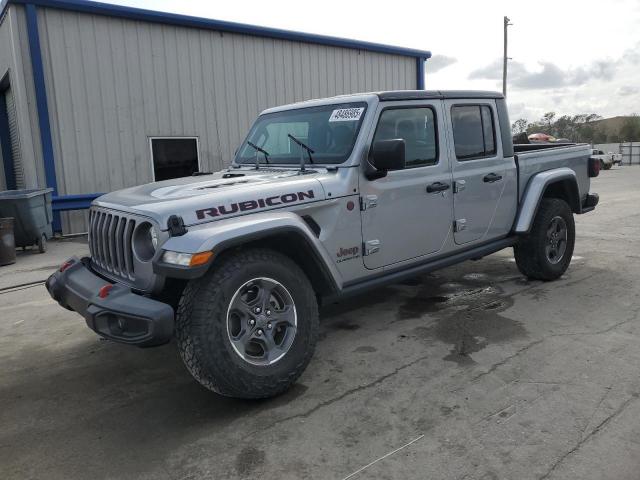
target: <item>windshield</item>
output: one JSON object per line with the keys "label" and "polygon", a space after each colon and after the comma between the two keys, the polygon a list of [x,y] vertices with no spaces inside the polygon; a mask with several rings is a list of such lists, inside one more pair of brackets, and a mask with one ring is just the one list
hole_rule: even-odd
{"label": "windshield", "polygon": [[[301,148],[287,135],[291,135],[313,150],[313,163],[324,164],[340,164],[347,160],[352,150],[366,111],[367,104],[362,102],[303,108],[273,113],[260,116],[253,126],[246,140],[236,155],[235,163],[256,163],[256,150],[248,144],[249,141],[268,153],[268,164],[296,164],[300,162]],[[258,153],[259,163],[265,163],[264,153]],[[309,159],[307,153],[303,152],[307,164]]]}

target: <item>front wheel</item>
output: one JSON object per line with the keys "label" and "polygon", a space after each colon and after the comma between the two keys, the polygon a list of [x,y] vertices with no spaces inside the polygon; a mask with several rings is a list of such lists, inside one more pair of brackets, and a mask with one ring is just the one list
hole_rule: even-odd
{"label": "front wheel", "polygon": [[177,308],[176,331],[180,353],[188,370],[202,385],[222,395],[240,398],[266,398],[285,392],[305,369],[312,357],[318,333],[318,308],[314,291],[304,272],[289,258],[275,251],[264,249],[253,249],[229,254],[219,259],[205,276],[188,284]]}
{"label": "front wheel", "polygon": [[543,198],[529,234],[523,237],[514,248],[515,259],[520,272],[529,278],[547,281],[559,278],[567,269],[571,261],[575,242],[575,225],[572,212],[568,204],[564,200],[553,198]]}

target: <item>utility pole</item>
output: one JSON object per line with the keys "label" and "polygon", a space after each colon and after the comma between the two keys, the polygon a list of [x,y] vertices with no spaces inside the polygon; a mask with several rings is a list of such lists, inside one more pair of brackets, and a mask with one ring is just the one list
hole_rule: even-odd
{"label": "utility pole", "polygon": [[507,80],[507,63],[509,59],[507,55],[507,42],[508,36],[507,27],[511,25],[510,20],[507,16],[504,16],[504,41],[503,64],[503,94],[506,98]]}

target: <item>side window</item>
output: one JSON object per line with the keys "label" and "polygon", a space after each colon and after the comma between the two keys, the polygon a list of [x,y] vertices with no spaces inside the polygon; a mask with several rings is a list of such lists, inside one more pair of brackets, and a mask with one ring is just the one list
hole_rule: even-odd
{"label": "side window", "polygon": [[468,160],[496,155],[496,144],[495,127],[492,110],[488,105],[465,105],[463,106],[453,106],[451,110],[456,157],[460,160]]}
{"label": "side window", "polygon": [[438,152],[436,136],[435,117],[433,109],[429,107],[419,107],[415,108],[385,109],[380,116],[374,137],[373,142],[400,138],[405,140],[405,167],[410,168],[434,165],[438,162]]}

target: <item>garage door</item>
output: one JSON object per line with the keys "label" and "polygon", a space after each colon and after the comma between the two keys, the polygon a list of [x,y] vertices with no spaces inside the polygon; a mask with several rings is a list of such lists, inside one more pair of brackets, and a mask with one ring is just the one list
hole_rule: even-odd
{"label": "garage door", "polygon": [[11,88],[9,88],[4,92],[6,105],[9,130],[10,145],[16,186],[17,189],[21,189],[25,188],[24,173],[22,163],[20,143],[15,103],[15,99]]}

